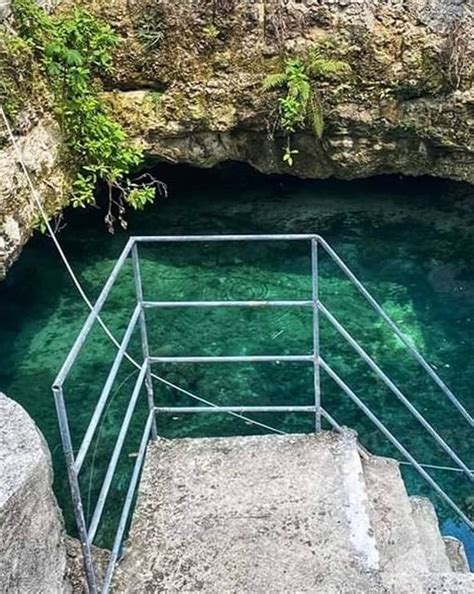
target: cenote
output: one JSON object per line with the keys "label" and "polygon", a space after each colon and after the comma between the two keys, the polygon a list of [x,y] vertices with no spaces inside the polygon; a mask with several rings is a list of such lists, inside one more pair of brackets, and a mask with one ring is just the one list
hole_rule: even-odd
{"label": "cenote", "polygon": [[[305,181],[284,177],[262,176],[239,164],[225,164],[207,172],[182,166],[159,166],[158,175],[168,184],[169,194],[144,211],[128,213],[128,228],[109,235],[103,223],[103,210],[67,211],[60,240],[89,296],[95,299],[129,235],[319,233],[333,246],[394,320],[439,373],[469,411],[474,405],[474,358],[474,190],[470,186],[435,179],[383,177],[358,182]],[[49,239],[37,234],[0,286],[0,385],[5,393],[22,404],[37,422],[52,449],[55,471],[55,489],[70,532],[74,531],[68,488],[50,386],[87,314]],[[141,257],[143,282],[155,299],[307,299],[311,292],[309,250],[292,244],[182,246],[172,245],[144,249]],[[308,353],[311,348],[311,324],[305,312],[283,309],[276,311],[180,311],[172,309],[149,314],[150,340],[157,354],[219,355]],[[474,444],[468,438],[467,424],[347,281],[329,261],[321,261],[321,296],[329,307],[470,467],[474,466]],[[159,369],[160,375],[200,396],[219,404],[309,404],[313,396],[311,368],[289,364],[167,365]],[[419,461],[429,465],[452,466],[446,455],[330,327],[322,324],[321,347],[327,359]],[[93,331],[65,390],[76,448],[104,382],[115,351],[101,331]],[[115,382],[113,396],[82,474],[86,516],[90,516],[136,373],[125,365]],[[359,412],[327,377],[322,377],[323,403],[338,422],[356,430],[363,445],[375,453],[399,457],[368,419]],[[228,416],[194,415],[158,419],[161,436],[204,436],[258,433],[266,430]],[[128,437],[97,543],[110,545],[110,526],[125,495],[128,474],[134,458],[146,411],[145,400]],[[401,467],[410,492],[427,495],[437,504],[444,532],[463,539],[473,564],[474,544],[469,535],[411,468]],[[105,308],[104,319],[120,337],[131,312],[133,289],[126,273],[116,285]],[[465,512],[472,513],[474,498],[468,479],[458,471],[430,469],[430,473]],[[257,419],[284,431],[311,432],[313,420],[307,415],[264,415]],[[156,385],[158,402],[192,405],[185,396]],[[132,354],[140,348],[138,335],[129,349]]]}

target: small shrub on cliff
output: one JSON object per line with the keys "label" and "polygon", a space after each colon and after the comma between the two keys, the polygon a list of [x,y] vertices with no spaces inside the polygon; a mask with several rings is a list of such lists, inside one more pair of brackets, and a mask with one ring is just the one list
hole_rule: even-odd
{"label": "small shrub on cliff", "polygon": [[138,28],[137,35],[140,40],[146,49],[151,50],[159,47],[165,36],[165,26],[159,15],[154,12],[145,12],[142,16]]}
{"label": "small shrub on cliff", "polygon": [[76,8],[55,18],[48,15],[31,0],[13,0],[12,6],[15,18],[15,24],[23,42],[28,44],[39,61],[52,91],[54,108],[62,127],[66,142],[75,162],[80,170],[73,185],[73,206],[84,206],[94,202],[94,190],[99,180],[105,181],[109,189],[109,211],[105,220],[112,231],[115,218],[111,211],[115,205],[120,223],[124,226],[124,202],[135,208],[142,208],[145,203],[154,200],[155,187],[162,188],[161,184],[152,180],[142,187],[129,181],[129,174],[142,163],[143,156],[140,148],[131,144],[120,124],[111,117],[101,96],[97,76],[111,71],[112,53],[119,40],[109,25],[98,20],[82,9]]}
{"label": "small shrub on cliff", "polygon": [[219,37],[220,31],[213,23],[211,23],[203,27],[203,33],[206,39],[210,41],[214,41],[215,40]]}
{"label": "small shrub on cliff", "polygon": [[350,71],[349,65],[345,62],[324,57],[320,49],[316,46],[310,49],[306,58],[296,57],[288,58],[285,62],[283,71],[268,75],[263,82],[263,91],[283,90],[284,94],[277,97],[276,116],[274,123],[274,128],[280,128],[286,137],[287,145],[282,159],[291,167],[293,163],[293,155],[298,153],[291,149],[291,135],[309,126],[316,137],[321,139],[324,131],[324,123],[323,110],[319,94],[315,86],[315,81],[335,79]]}
{"label": "small shrub on cliff", "polygon": [[0,102],[8,116],[15,118],[21,110],[23,102],[28,98],[32,99],[35,74],[32,48],[28,43],[16,35],[9,32],[3,32],[0,36]]}

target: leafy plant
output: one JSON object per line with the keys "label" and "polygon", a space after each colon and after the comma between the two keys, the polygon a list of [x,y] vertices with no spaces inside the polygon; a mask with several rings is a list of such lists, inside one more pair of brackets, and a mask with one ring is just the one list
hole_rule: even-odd
{"label": "leafy plant", "polygon": [[283,160],[291,167],[294,161],[292,156],[299,151],[292,151],[290,141],[291,135],[309,125],[313,133],[317,138],[321,139],[324,132],[324,121],[322,105],[319,95],[313,81],[337,78],[351,70],[347,63],[337,60],[326,58],[318,47],[312,47],[306,58],[294,57],[286,59],[283,71],[268,75],[263,81],[263,90],[267,92],[278,90],[283,90],[286,94],[277,98],[277,119],[276,124],[284,133],[287,139],[287,146],[284,153]]}
{"label": "leafy plant", "polygon": [[5,31],[0,36],[0,101],[5,111],[11,118],[15,118],[21,110],[24,98],[29,95],[32,96],[33,87],[34,73],[33,54],[31,46],[25,41],[19,37],[9,32]]}
{"label": "leafy plant", "polygon": [[154,49],[158,47],[164,39],[165,33],[164,23],[159,19],[158,15],[153,12],[145,12],[142,17],[137,32],[138,37],[145,47],[147,49]]}
{"label": "leafy plant", "polygon": [[220,30],[212,23],[207,25],[203,28],[204,37],[205,36],[208,40],[213,41],[217,39],[220,33]]}
{"label": "leafy plant", "polygon": [[165,186],[154,180],[149,180],[141,187],[128,179],[129,174],[143,162],[142,150],[129,142],[123,128],[109,114],[101,96],[97,76],[112,71],[112,51],[118,46],[118,38],[109,25],[100,21],[81,8],[76,8],[56,18],[49,16],[31,0],[13,0],[12,6],[20,35],[34,51],[41,64],[53,95],[55,111],[61,124],[68,148],[79,168],[79,172],[73,184],[72,204],[76,207],[84,207],[95,202],[94,191],[98,181],[105,181],[109,189],[109,210],[106,220],[110,229],[115,218],[112,214],[112,205],[117,207],[119,221],[123,226],[124,202],[135,208],[142,208],[155,194],[156,189],[163,190]]}
{"label": "leafy plant", "polygon": [[152,102],[155,107],[158,107],[161,103],[164,93],[163,91],[150,91],[149,96]]}
{"label": "leafy plant", "polygon": [[292,150],[289,145],[288,145],[285,150],[283,157],[283,161],[287,163],[291,167],[293,166],[294,158],[293,160],[294,155],[300,154],[299,153],[299,151],[295,149]]}

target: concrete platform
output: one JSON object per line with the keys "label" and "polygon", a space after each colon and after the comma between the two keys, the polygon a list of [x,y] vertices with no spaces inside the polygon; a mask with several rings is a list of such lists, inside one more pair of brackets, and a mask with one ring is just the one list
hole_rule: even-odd
{"label": "concrete platform", "polygon": [[[453,574],[431,508],[422,502],[410,502],[395,462],[373,457],[361,463],[354,434],[348,432],[342,435],[334,434],[163,440],[150,444],[140,487],[139,498],[125,555],[117,570],[113,591],[123,593],[180,592],[318,592],[326,594],[345,592],[360,593],[434,592],[432,584],[449,587],[450,579],[457,575],[458,592],[474,592],[474,578],[469,574]],[[436,550],[435,561],[427,559],[426,534]]]}

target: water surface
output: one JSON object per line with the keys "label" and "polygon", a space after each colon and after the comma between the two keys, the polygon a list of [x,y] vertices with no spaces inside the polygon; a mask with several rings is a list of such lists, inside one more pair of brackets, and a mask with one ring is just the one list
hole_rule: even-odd
{"label": "water surface", "polygon": [[[169,184],[170,195],[142,213],[129,213],[128,229],[109,236],[104,227],[101,211],[67,212],[61,242],[90,297],[95,299],[129,235],[253,233],[321,233],[334,247],[472,413],[474,373],[473,351],[474,323],[474,190],[468,186],[427,179],[380,178],[361,182],[313,182],[261,176],[241,166],[229,165],[205,172],[183,167],[162,167],[158,174]],[[42,429],[51,447],[56,473],[56,491],[69,527],[73,531],[67,486],[50,386],[87,313],[47,237],[34,237],[0,289],[0,388],[23,405]],[[158,300],[225,299],[309,299],[311,295],[309,245],[289,243],[147,246],[140,249],[145,298]],[[149,336],[155,355],[305,354],[312,351],[311,312],[284,308],[276,310],[167,310],[148,313]],[[321,257],[321,299],[469,465],[474,466],[474,448],[464,420],[408,356],[400,343],[328,259]],[[313,394],[311,365],[297,363],[224,365],[163,365],[155,371],[167,379],[206,399],[223,404],[312,404]],[[333,329],[321,321],[321,347],[323,356],[413,454],[426,464],[452,466],[451,461]],[[66,387],[74,444],[77,448],[115,353],[100,329],[94,329]],[[90,516],[137,371],[129,364],[124,364],[114,385],[112,397],[82,473],[86,515]],[[361,441],[375,453],[400,456],[327,377],[322,376],[323,404],[339,422],[358,430]],[[243,434],[265,431],[228,416],[196,415],[159,419],[159,433],[166,436]],[[143,396],[121,460],[98,541],[108,545],[114,520],[125,490],[147,409]],[[125,268],[105,306],[104,317],[120,338],[133,308],[134,293],[129,266]],[[472,512],[474,497],[468,481],[458,472],[429,470],[466,512]],[[284,431],[312,431],[311,415],[261,415],[257,419]],[[157,401],[192,406],[190,399],[155,382]],[[468,538],[451,513],[436,500],[446,531]],[[433,495],[408,467],[405,473],[410,492]],[[129,352],[140,355],[139,335],[133,337]]]}

